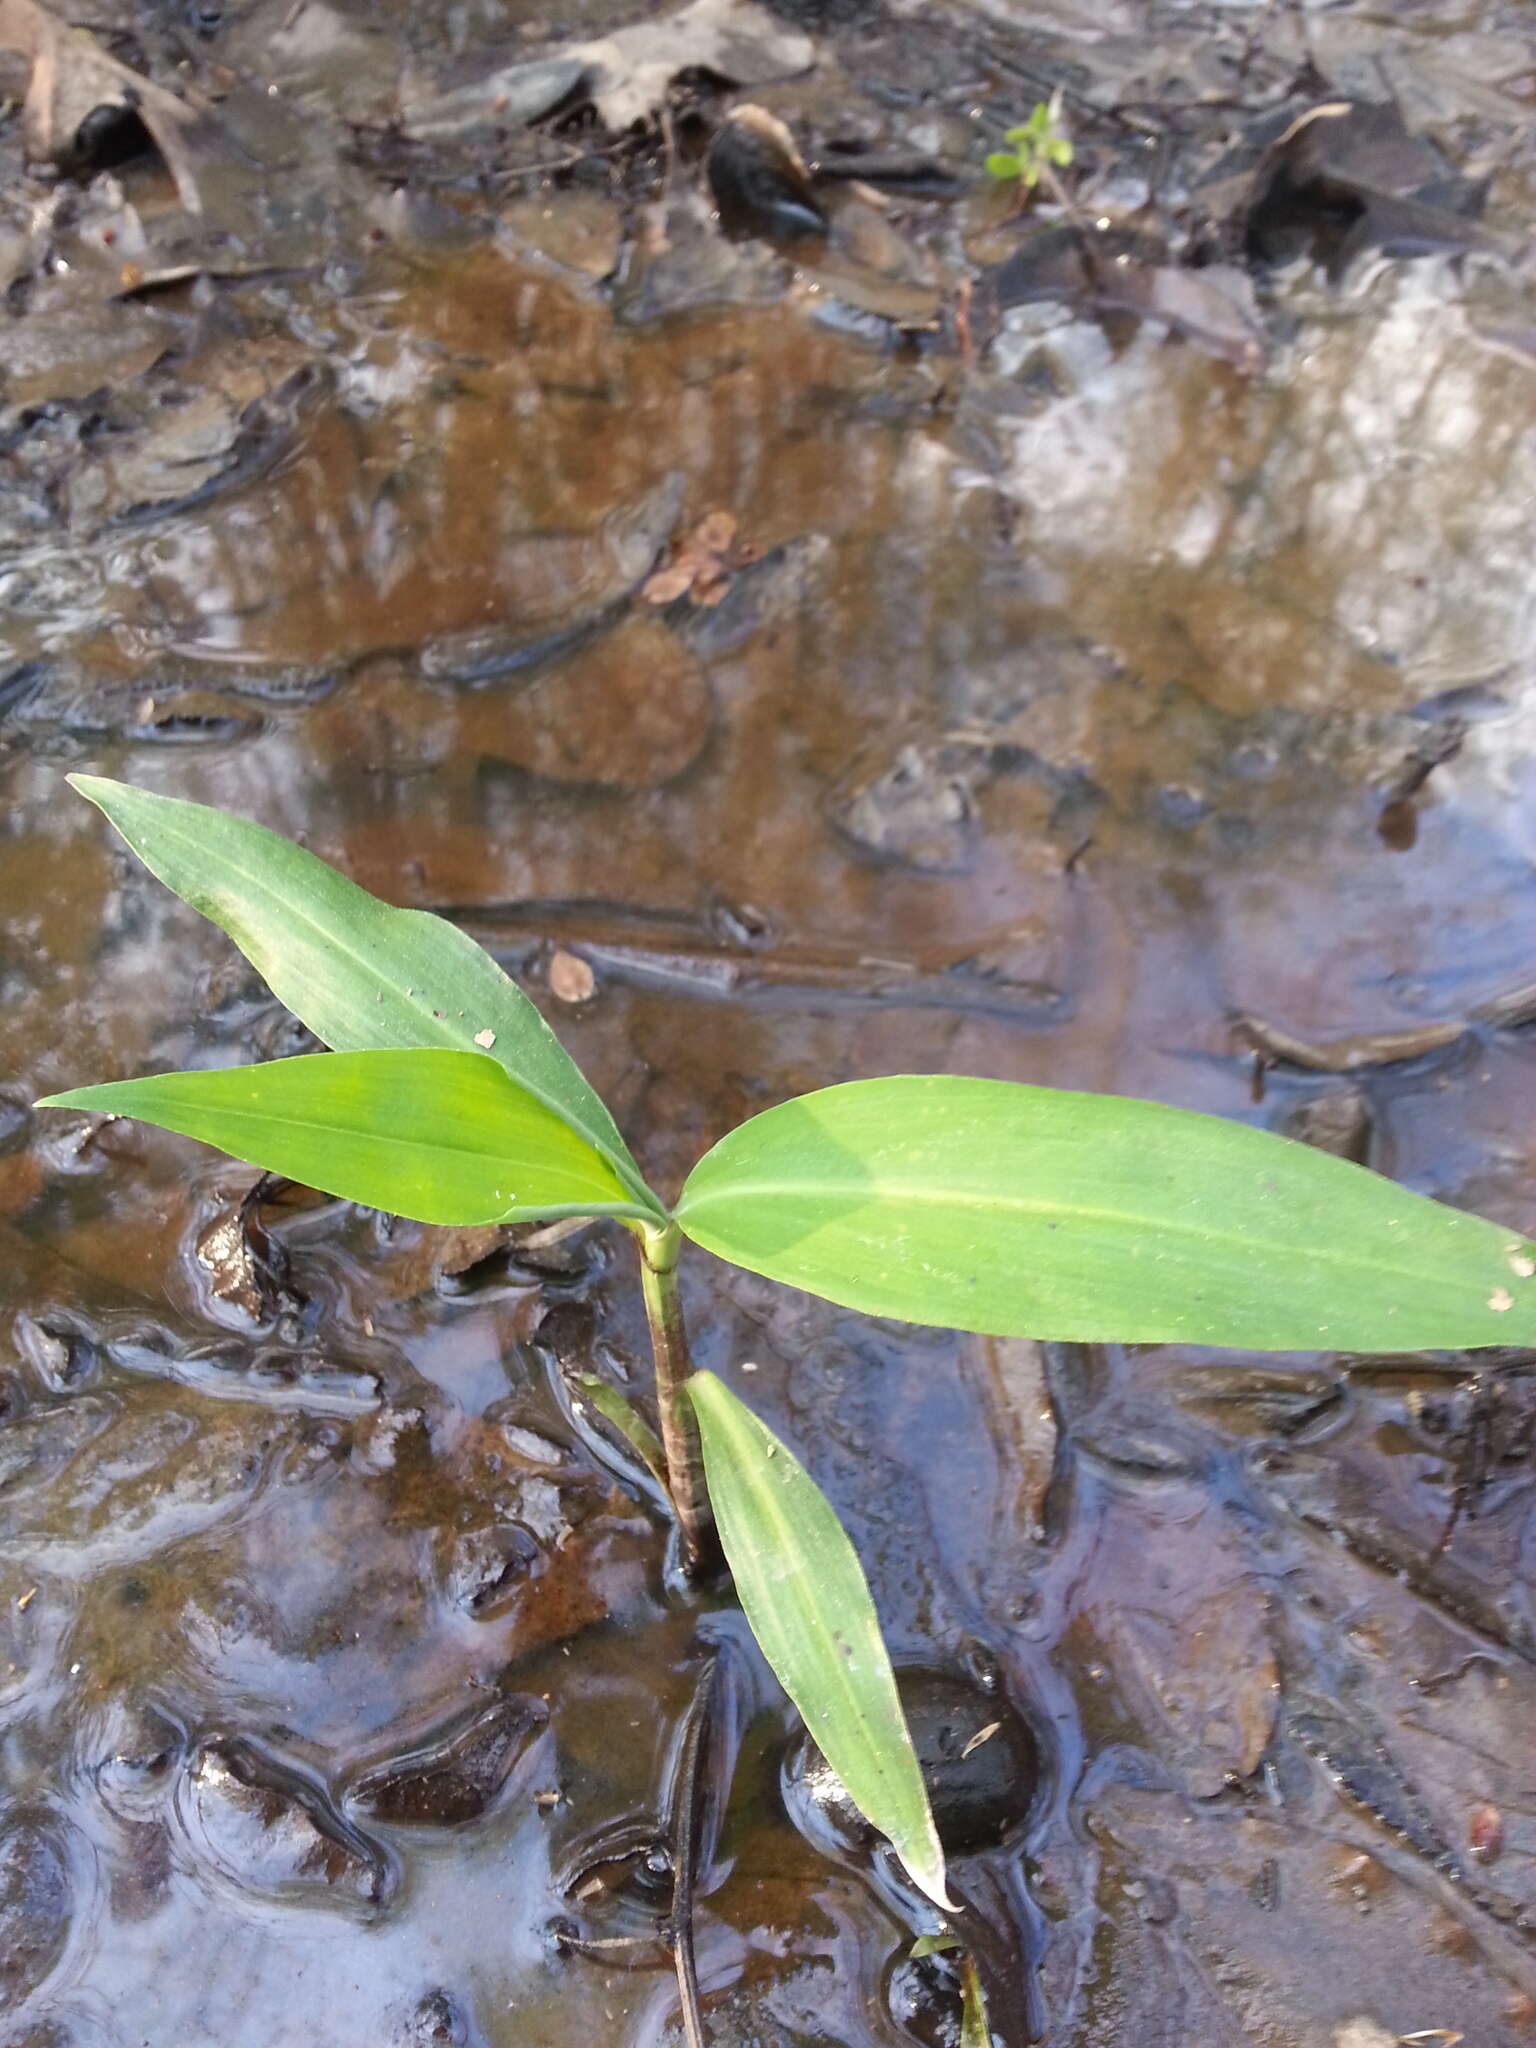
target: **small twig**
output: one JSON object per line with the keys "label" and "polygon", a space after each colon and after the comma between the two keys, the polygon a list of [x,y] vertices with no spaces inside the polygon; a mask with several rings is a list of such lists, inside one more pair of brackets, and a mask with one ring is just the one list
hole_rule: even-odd
{"label": "small twig", "polygon": [[693,1909],[703,1767],[719,1684],[719,1652],[711,1649],[686,1716],[673,1781],[671,1848],[673,1863],[673,1895],[667,1936],[673,1953],[687,2048],[707,2048],[694,1948]]}
{"label": "small twig", "polygon": [[675,134],[671,108],[664,103],[659,110],[659,125],[663,148],[663,168],[660,201],[664,206],[670,198],[676,155]]}
{"label": "small twig", "polygon": [[519,1247],[524,1250],[540,1250],[550,1248],[591,1227],[593,1218],[573,1216],[538,1227],[519,1240]]}
{"label": "small twig", "polygon": [[643,138],[626,135],[614,143],[569,151],[562,156],[523,166],[500,169],[495,174],[496,183],[500,186],[527,179],[536,179],[570,170],[584,163],[616,157],[635,150],[641,146]]}
{"label": "small twig", "polygon": [[962,367],[969,371],[975,363],[975,348],[971,317],[974,287],[972,278],[968,272],[961,280],[956,290],[954,312],[954,330]]}

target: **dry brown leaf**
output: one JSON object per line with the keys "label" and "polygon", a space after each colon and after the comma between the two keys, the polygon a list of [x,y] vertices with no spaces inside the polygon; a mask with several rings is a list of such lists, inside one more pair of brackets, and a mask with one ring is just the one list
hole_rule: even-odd
{"label": "dry brown leaf", "polygon": [[757,0],[692,0],[670,14],[651,8],[644,19],[588,41],[554,44],[544,55],[485,74],[471,84],[445,92],[405,92],[402,110],[406,131],[419,138],[461,134],[487,124],[510,125],[535,121],[571,96],[589,97],[606,129],[616,134],[652,119],[679,73],[703,71],[747,88],[776,82],[809,70],[817,58],[814,38],[787,26]]}
{"label": "dry brown leaf", "polygon": [[557,949],[550,959],[548,973],[549,986],[553,995],[562,1002],[577,1004],[590,1000],[595,991],[595,974],[587,961],[562,949]]}
{"label": "dry brown leaf", "polygon": [[648,602],[659,605],[671,602],[687,593],[691,587],[694,575],[694,565],[680,556],[677,562],[655,572],[642,586],[642,593]]}
{"label": "dry brown leaf", "polygon": [[738,539],[738,521],[734,514],[723,509],[708,514],[681,543],[675,543],[670,560],[648,578],[640,591],[647,602],[662,606],[684,596],[702,607],[714,607],[722,601],[736,572],[757,558],[758,549]]}

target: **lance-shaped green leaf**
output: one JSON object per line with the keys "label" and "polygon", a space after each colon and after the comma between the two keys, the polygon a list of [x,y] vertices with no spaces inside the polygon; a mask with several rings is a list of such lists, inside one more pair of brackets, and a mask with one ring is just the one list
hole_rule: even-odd
{"label": "lance-shaped green leaf", "polygon": [[732,1262],[868,1313],[988,1333],[1083,1341],[1175,1341],[1247,1349],[1424,1349],[1536,1343],[1536,1247],[1516,1233],[1441,1205],[1323,1152],[1238,1123],[1149,1103],[972,1078],[907,1076],[835,1086],[761,1113],[713,1147],[688,1179],[675,1216],[686,1235]]}
{"label": "lance-shaped green leaf", "polygon": [[745,1614],[768,1662],[860,1812],[889,1839],[915,1882],[941,1907],[948,1909],[943,1855],[868,1585],[852,1545],[824,1494],[784,1445],[714,1374],[691,1375],[686,1386],[699,1423],[706,1476],[722,1544]]}
{"label": "lance-shaped green leaf", "polygon": [[911,1945],[907,1953],[914,1959],[936,1954],[960,1952],[959,1967],[962,1991],[961,2033],[959,2048],[991,2048],[991,2036],[984,1991],[979,1970],[973,1957],[965,1952],[958,1936],[947,1930],[940,1933],[919,1937]]}
{"label": "lance-shaped green leaf", "polygon": [[971,1955],[965,1955],[961,1965],[962,1987],[962,2019],[960,2048],[991,2048],[992,2039],[983,1987],[978,1967]]}
{"label": "lance-shaped green leaf", "polygon": [[326,1045],[339,1052],[422,1046],[484,1051],[604,1155],[648,1215],[660,1216],[660,1205],[647,1188],[608,1111],[526,995],[468,935],[431,913],[388,906],[303,848],[254,822],[202,805],[84,774],[68,777],[73,787],[96,804],[153,874],[231,937],[283,1003]]}
{"label": "lance-shaped green leaf", "polygon": [[45,1099],[39,1106],[132,1117],[220,1147],[239,1159],[334,1195],[433,1224],[466,1225],[570,1215],[645,1215],[607,1161],[549,1108],[485,1055],[439,1049],[308,1055],[242,1068],[175,1073],[86,1087]]}
{"label": "lance-shaped green leaf", "polygon": [[664,1449],[656,1433],[623,1394],[595,1375],[580,1375],[576,1383],[599,1412],[625,1440],[665,1493],[668,1488]]}

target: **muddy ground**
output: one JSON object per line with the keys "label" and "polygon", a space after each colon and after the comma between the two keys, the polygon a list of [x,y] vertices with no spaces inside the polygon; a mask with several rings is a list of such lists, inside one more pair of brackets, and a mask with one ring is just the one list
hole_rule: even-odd
{"label": "muddy ground", "polygon": [[[245,1209],[252,1173],[148,1129],[31,1113],[34,1095],[92,1078],[274,1056],[306,1042],[222,939],[141,872],[61,781],[80,767],[237,808],[303,840],[379,893],[462,921],[542,1002],[663,1189],[737,1120],[793,1091],[866,1073],[943,1069],[1134,1093],[1266,1122],[1527,1230],[1536,1216],[1536,309],[1531,264],[1536,36],[1519,0],[1337,6],[784,0],[636,16],[633,0],[328,5],[328,0],[99,0],[86,46],[0,4],[0,842],[0,2000],[5,2048],[537,2048],[678,2041],[667,1857],[700,1673],[717,1680],[695,1879],[697,1964],[717,2048],[958,2042],[953,1979],[904,1959],[922,1917],[860,1853],[830,1844],[780,1786],[793,1720],[726,1599],[677,1587],[656,1502],[573,1388],[581,1373],[639,1382],[644,1343],[628,1249],[611,1226],[533,1242],[426,1232],[288,1189]],[[689,1255],[684,1282],[699,1351],[800,1448],[852,1527],[897,1651],[1012,1700],[1041,1741],[1039,1782],[1014,1785],[1003,1842],[956,1862],[989,1956],[998,2039],[1084,2048],[1513,2048],[1536,2033],[1536,1648],[1533,1360],[1266,1358],[1036,1347],[876,1325]],[[733,237],[716,220],[705,152],[744,101],[787,122],[810,176],[733,163],[751,202]],[[1006,130],[1057,89],[1075,160],[1027,206],[980,170]]]}

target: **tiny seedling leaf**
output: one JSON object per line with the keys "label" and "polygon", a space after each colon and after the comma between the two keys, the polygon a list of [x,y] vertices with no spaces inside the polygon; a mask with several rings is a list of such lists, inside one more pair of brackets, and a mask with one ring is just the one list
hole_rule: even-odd
{"label": "tiny seedling leaf", "polygon": [[352,1201],[433,1224],[466,1225],[569,1215],[644,1215],[606,1160],[490,1057],[445,1049],[307,1055],[249,1067],[167,1074],[81,1088],[45,1099],[39,1106],[132,1117],[211,1144],[256,1166]]}
{"label": "tiny seedling leaf", "polygon": [[916,1884],[946,1911],[944,1858],[863,1569],[831,1505],[793,1455],[714,1374],[694,1374],[686,1384],[699,1423],[706,1476],[722,1544],[744,1611],[768,1662],[857,1807],[891,1842]]}
{"label": "tiny seedling leaf", "polygon": [[1361,1167],[1240,1123],[1145,1102],[973,1078],[908,1076],[838,1085],[767,1110],[728,1135],[700,1161],[686,1183],[675,1217],[688,1237],[736,1264],[868,1313],[988,1333],[1077,1341],[1180,1342],[1258,1350],[1453,1349],[1536,1342],[1536,1248],[1518,1234],[1416,1195]]}
{"label": "tiny seedling leaf", "polygon": [[668,1487],[664,1449],[656,1433],[626,1397],[608,1383],[595,1375],[581,1375],[576,1383],[592,1405],[624,1439],[666,1494]]}
{"label": "tiny seedling leaf", "polygon": [[514,1078],[602,1154],[649,1217],[661,1215],[607,1109],[528,998],[478,944],[445,920],[428,912],[389,907],[306,850],[251,820],[100,777],[72,775],[69,782],[100,809],[153,874],[231,937],[283,1003],[329,1048],[346,1052],[406,1047],[483,1048]]}
{"label": "tiny seedling leaf", "polygon": [[973,1957],[965,1955],[961,1963],[962,1997],[961,2048],[991,2048],[991,2033],[984,1993],[979,1971]]}
{"label": "tiny seedling leaf", "polygon": [[1019,177],[1023,168],[1018,157],[1009,152],[999,151],[990,153],[985,160],[985,169],[994,179],[1007,180]]}

